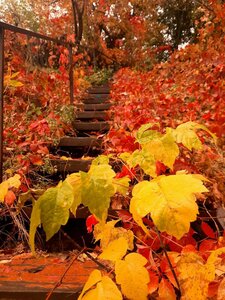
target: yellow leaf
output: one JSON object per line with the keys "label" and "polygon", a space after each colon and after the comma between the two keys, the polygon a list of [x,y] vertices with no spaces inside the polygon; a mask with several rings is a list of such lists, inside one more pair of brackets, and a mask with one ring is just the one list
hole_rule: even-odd
{"label": "yellow leaf", "polygon": [[100,240],[100,245],[103,250],[107,248],[110,242],[111,242],[118,239],[118,238],[122,237],[127,240],[129,250],[133,250],[133,242],[134,236],[132,231],[121,227],[115,227],[116,223],[120,220],[113,220],[115,221],[110,221],[106,223],[102,222],[99,223],[95,225],[94,230],[94,236],[96,241]]}
{"label": "yellow leaf", "polygon": [[99,257],[101,259],[116,261],[123,258],[125,255],[128,249],[128,244],[127,240],[123,237],[121,237],[116,240],[114,240],[111,242],[109,244],[101,254]]}
{"label": "yellow leaf", "polygon": [[74,200],[72,205],[70,208],[70,209],[74,216],[76,216],[76,211],[78,206],[81,204],[82,200],[81,196],[82,186],[80,173],[73,173],[68,176],[67,177],[65,181],[66,181],[72,186],[74,195]]}
{"label": "yellow leaf", "polygon": [[193,148],[199,150],[197,149],[202,149],[202,144],[196,133],[197,129],[201,129],[207,132],[213,137],[215,143],[217,141],[217,137],[204,126],[194,122],[189,121],[180,125],[175,129],[167,128],[167,132],[170,131],[173,135],[177,143],[181,143],[190,150]]}
{"label": "yellow leaf", "polygon": [[[211,252],[211,253],[207,260],[206,266],[207,270],[212,276],[210,279],[210,281],[213,281],[215,278],[215,274],[218,273],[220,273],[217,275],[221,275],[224,274],[224,265],[221,258],[219,258],[220,255],[225,253],[225,247],[224,247],[217,249]],[[222,262],[222,266],[221,264]]]}
{"label": "yellow leaf", "polygon": [[[89,277],[89,278],[84,287],[81,294],[78,299],[79,300],[122,300],[122,296],[120,291],[119,290],[116,285],[109,277],[105,276],[102,277],[100,271],[96,270],[94,270]],[[94,288],[92,287],[97,286]]]}
{"label": "yellow leaf", "polygon": [[156,139],[147,144],[143,146],[143,150],[149,151],[154,157],[155,162],[160,161],[170,168],[172,169],[175,160],[179,154],[179,149],[171,133],[167,131],[167,133],[160,138],[161,139]]}
{"label": "yellow leaf", "polygon": [[160,176],[153,180],[140,182],[134,188],[132,193],[133,195],[130,205],[130,210],[136,222],[143,228],[144,226],[141,219],[149,213],[151,213],[151,218],[160,231],[164,231],[174,236],[179,239],[189,230],[190,222],[195,221],[198,211],[198,207],[195,201],[196,199],[195,194],[208,191],[199,178],[191,174],[177,174],[179,175]]}
{"label": "yellow leaf", "polygon": [[7,180],[9,185],[9,188],[13,187],[18,188],[20,187],[21,183],[20,178],[22,177],[18,174],[16,174],[12,177],[11,177]]}
{"label": "yellow leaf", "polygon": [[193,252],[183,253],[178,263],[177,262],[178,279],[181,288],[182,300],[191,300],[195,299],[202,300],[206,300],[208,293],[208,285],[211,280],[213,276],[213,270],[208,269],[204,263],[202,258],[197,254]]}
{"label": "yellow leaf", "polygon": [[0,202],[4,202],[4,199],[8,191],[8,188],[9,186],[7,181],[5,181],[1,183],[0,186]]}
{"label": "yellow leaf", "polygon": [[148,284],[150,280],[147,270],[144,266],[147,262],[147,261],[144,257],[137,253],[131,253],[126,256],[124,260],[116,261],[115,267],[116,279],[117,284],[120,284],[122,292],[128,299],[133,300],[147,300],[148,290]]}
{"label": "yellow leaf", "polygon": [[218,289],[217,296],[217,300],[224,300],[225,298],[225,276],[220,283]]}
{"label": "yellow leaf", "polygon": [[11,177],[5,181],[3,181],[0,185],[0,202],[4,202],[4,199],[7,193],[9,188],[16,187],[14,188],[19,188],[21,184],[20,179],[20,175],[17,174],[12,177]]}
{"label": "yellow leaf", "polygon": [[99,282],[100,282],[102,278],[101,273],[99,270],[94,270],[90,275],[87,281],[84,286],[82,291],[78,299],[79,300],[81,300],[86,291],[88,291],[90,289]]}

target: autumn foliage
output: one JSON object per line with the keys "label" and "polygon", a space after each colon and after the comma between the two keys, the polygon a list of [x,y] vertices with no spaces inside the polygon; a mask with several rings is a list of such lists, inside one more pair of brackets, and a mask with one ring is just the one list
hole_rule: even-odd
{"label": "autumn foliage", "polygon": [[[71,174],[57,184],[41,191],[41,195],[34,199],[30,222],[29,239],[31,250],[35,255],[35,237],[38,226],[42,226],[47,240],[51,239],[68,220],[72,213],[75,217],[80,206],[88,208],[90,215],[86,222],[88,232],[92,233],[98,250],[97,259],[105,266],[103,271],[93,270],[80,295],[78,300],[106,299],[119,300],[124,298],[132,300],[153,299],[166,300],[216,299],[221,300],[225,298],[224,279],[225,236],[223,223],[217,216],[219,209],[223,209],[225,176],[222,168],[224,167],[225,95],[224,77],[225,73],[225,4],[213,0],[208,3],[210,10],[204,9],[199,28],[198,41],[174,52],[167,61],[155,64],[150,71],[127,68],[122,68],[115,74],[111,87],[111,131],[104,137],[105,155],[101,155],[94,159],[88,172],[80,172]],[[16,204],[16,195],[24,185],[24,176],[31,165],[42,165],[49,152],[48,145],[71,128],[62,119],[61,105],[68,106],[68,75],[66,71],[68,62],[67,51],[62,47],[49,57],[51,66],[57,65],[57,71],[39,68],[26,69],[21,67],[21,57],[14,52],[9,53],[6,80],[6,110],[5,128],[5,142],[14,154],[14,159],[20,166],[16,165],[17,174],[0,183],[0,200],[10,207]],[[138,32],[137,42],[141,42],[146,33],[145,20],[138,17],[129,18],[129,23],[134,33]],[[103,38],[99,37],[103,52],[109,59],[118,56],[118,61],[122,60],[127,47],[108,49]],[[76,79],[75,84],[77,98],[85,83],[83,79],[83,68],[75,70]],[[171,47],[164,46],[150,49],[154,59],[160,51],[171,51]],[[102,13],[98,20],[98,26],[103,20]],[[74,60],[78,59],[83,57],[74,55]],[[11,36],[10,43],[16,43]],[[140,59],[143,53],[140,46]],[[137,48],[134,57],[139,54]],[[31,97],[38,94],[38,99]],[[116,40],[117,45],[123,42]],[[100,5],[106,5],[104,1]]]}

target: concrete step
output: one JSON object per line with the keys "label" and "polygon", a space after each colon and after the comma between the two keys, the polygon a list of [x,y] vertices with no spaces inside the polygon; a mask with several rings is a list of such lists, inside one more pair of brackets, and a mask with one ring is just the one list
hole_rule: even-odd
{"label": "concrete step", "polygon": [[107,113],[104,111],[86,111],[82,112],[77,112],[77,119],[90,119],[105,120],[107,117]]}
{"label": "concrete step", "polygon": [[110,128],[110,124],[107,122],[74,122],[74,126],[73,126],[75,130],[80,131],[96,131],[105,132],[109,130]]}
{"label": "concrete step", "polygon": [[59,141],[58,147],[96,147],[100,148],[102,143],[102,140],[95,137],[70,137],[64,136],[66,137],[61,138],[60,143]]}

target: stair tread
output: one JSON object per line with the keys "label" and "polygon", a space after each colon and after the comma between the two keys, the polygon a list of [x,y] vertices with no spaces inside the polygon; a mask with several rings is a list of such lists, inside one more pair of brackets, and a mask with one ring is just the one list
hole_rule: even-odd
{"label": "stair tread", "polygon": [[110,125],[109,122],[103,122],[105,121],[99,122],[80,122],[76,121],[75,123],[74,121],[74,129],[79,131],[79,130],[83,131],[87,130],[88,131],[106,131],[110,129]]}
{"label": "stair tread", "polygon": [[70,173],[81,171],[88,171],[90,165],[93,159],[70,159],[66,160],[58,159],[50,159],[50,161],[53,167],[56,167],[57,171],[58,172],[63,173],[61,172]]}
{"label": "stair tread", "polygon": [[111,106],[112,105],[109,101],[108,103],[98,103],[100,104],[96,103],[86,104],[82,103],[76,106],[80,107],[85,111],[101,111],[108,110]]}
{"label": "stair tread", "polygon": [[102,143],[102,140],[97,138],[98,137],[70,137],[66,136],[62,138],[61,138],[58,146],[61,147],[81,147],[85,146],[94,147],[100,147]]}
{"label": "stair tread", "polygon": [[107,116],[107,113],[104,111],[85,111],[81,112],[77,112],[77,119],[98,119],[105,120]]}

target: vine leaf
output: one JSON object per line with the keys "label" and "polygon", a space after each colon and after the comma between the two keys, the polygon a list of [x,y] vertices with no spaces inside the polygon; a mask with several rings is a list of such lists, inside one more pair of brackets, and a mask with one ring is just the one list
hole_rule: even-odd
{"label": "vine leaf", "polygon": [[102,276],[100,271],[98,270],[94,270],[90,275],[87,281],[84,286],[83,290],[78,299],[79,300],[94,300],[92,299],[101,300],[122,300],[122,296],[121,293],[116,285],[110,278],[106,276]]}
{"label": "vine leaf", "polygon": [[107,157],[101,156],[101,158],[94,160],[94,164],[91,165],[90,169],[87,173],[83,172],[80,172],[81,176],[81,180],[82,188],[81,193],[82,203],[89,208],[92,214],[93,214],[101,221],[105,221],[107,216],[108,209],[110,204],[110,199],[117,191],[125,195],[128,189],[129,184],[129,178],[125,178],[121,179],[113,178],[117,175],[112,169],[110,165],[106,163],[109,159]]}
{"label": "vine leaf", "polygon": [[158,289],[159,298],[158,296],[157,300],[175,300],[177,299],[176,296],[174,289],[172,285],[169,281],[164,278],[163,277],[159,285],[159,291]]}
{"label": "vine leaf", "polygon": [[142,181],[135,186],[132,193],[133,195],[130,205],[130,211],[132,214],[134,219],[146,232],[149,231],[145,227],[141,219],[142,218],[149,213],[151,213],[151,218],[160,231],[164,231],[179,239],[186,233],[188,232],[191,222],[195,220],[198,212],[198,207],[195,201],[196,199],[195,194],[209,191],[203,184],[202,180],[206,180],[203,176],[188,174],[176,174],[178,175],[160,176],[153,180],[149,181]]}
{"label": "vine leaf", "polygon": [[76,216],[76,211],[78,206],[82,203],[82,199],[81,195],[82,187],[81,177],[80,173],[73,173],[68,176],[67,177],[65,180],[66,181],[71,185],[73,189],[74,199],[72,204],[70,208],[70,209],[74,216]]}
{"label": "vine leaf", "polygon": [[20,175],[18,174],[16,174],[12,177],[11,177],[8,179],[4,181],[0,184],[0,202],[4,202],[4,199],[9,189],[9,188],[16,187],[14,188],[19,188],[21,184],[20,177]]}
{"label": "vine leaf", "polygon": [[122,292],[128,299],[133,300],[147,300],[148,290],[148,284],[150,280],[148,272],[144,266],[148,261],[141,255],[137,253],[131,253],[126,256],[124,260],[120,260],[116,261],[115,267],[116,279],[117,284],[120,284]]}
{"label": "vine leaf", "polygon": [[179,149],[171,133],[169,132],[168,132],[160,138],[153,140],[149,143],[143,146],[143,150],[150,152],[153,155],[155,162],[158,161],[162,162],[165,165],[172,169],[173,169],[173,165],[175,160],[179,154]]}
{"label": "vine leaf", "polygon": [[203,125],[193,122],[189,121],[180,125],[175,129],[167,128],[167,132],[171,131],[177,143],[181,143],[190,150],[193,148],[199,150],[197,149],[202,149],[202,143],[196,133],[197,130],[200,129],[204,130],[212,136],[216,143],[217,137]]}
{"label": "vine leaf", "polygon": [[69,209],[73,202],[74,198],[73,189],[71,185],[66,181],[59,183],[57,187],[50,188],[45,191],[43,195],[41,195],[35,204],[32,211],[30,227],[29,239],[32,251],[34,252],[34,239],[36,230],[39,225],[42,224],[46,235],[46,240],[48,240],[60,229],[61,225],[65,225],[67,223],[69,216]]}
{"label": "vine leaf", "polygon": [[148,129],[154,126],[159,124],[155,123],[146,123],[148,124],[143,124],[138,130],[136,134],[136,139],[138,143],[143,144],[147,143],[155,139],[157,139],[161,137],[162,136],[158,131],[154,130],[150,130]]}
{"label": "vine leaf", "polygon": [[115,227],[115,226],[118,221],[119,220],[113,220],[115,221],[110,221],[106,223],[102,222],[99,223],[95,225],[94,230],[94,236],[96,241],[100,241],[100,245],[103,250],[106,249],[111,242],[118,239],[122,237],[127,241],[128,247],[129,250],[133,250],[133,245],[134,235],[132,231],[121,227]]}
{"label": "vine leaf", "polygon": [[30,220],[29,240],[29,245],[30,243],[31,250],[34,255],[35,252],[35,235],[37,228],[41,223],[41,215],[40,206],[40,202],[36,201],[33,206],[33,207]]}
{"label": "vine leaf", "polygon": [[109,244],[103,251],[100,255],[99,258],[102,259],[114,261],[116,261],[123,258],[125,255],[128,249],[128,244],[127,240],[123,237],[121,237],[116,240],[114,240],[111,242]]}
{"label": "vine leaf", "polygon": [[192,252],[188,253],[183,253],[177,265],[177,270],[179,275],[178,279],[180,284],[181,290],[182,296],[183,294],[184,299],[196,299],[203,300],[207,299],[208,291],[208,283],[212,280],[213,276],[213,271],[207,269],[202,258],[196,253]]}

